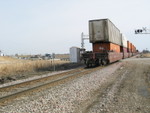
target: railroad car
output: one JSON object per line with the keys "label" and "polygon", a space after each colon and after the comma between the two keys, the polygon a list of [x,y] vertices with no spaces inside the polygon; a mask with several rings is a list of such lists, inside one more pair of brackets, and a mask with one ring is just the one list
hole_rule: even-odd
{"label": "railroad car", "polygon": [[91,44],[92,42],[92,51],[88,51],[82,54],[82,59],[83,59],[86,66],[88,67],[100,65],[105,65],[109,63],[115,62],[122,59],[130,57],[134,55],[135,55],[136,49],[136,48],[131,42],[127,41],[125,37],[115,25],[108,19],[100,19],[96,20],[90,20],[89,23],[89,40]]}

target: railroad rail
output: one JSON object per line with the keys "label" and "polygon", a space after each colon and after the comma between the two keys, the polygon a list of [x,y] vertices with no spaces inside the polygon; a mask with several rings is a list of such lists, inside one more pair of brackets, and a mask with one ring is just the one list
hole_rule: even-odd
{"label": "railroad rail", "polygon": [[21,97],[22,96],[26,96],[32,94],[36,92],[42,91],[44,90],[52,87],[55,86],[65,83],[78,77],[80,77],[93,72],[97,70],[104,68],[102,67],[98,67],[89,69],[80,68],[66,72],[65,72],[58,74],[45,77],[37,79],[24,82],[12,85],[7,86],[0,88],[0,92],[2,96],[0,96],[0,105],[4,105],[10,102],[11,102],[17,98]]}

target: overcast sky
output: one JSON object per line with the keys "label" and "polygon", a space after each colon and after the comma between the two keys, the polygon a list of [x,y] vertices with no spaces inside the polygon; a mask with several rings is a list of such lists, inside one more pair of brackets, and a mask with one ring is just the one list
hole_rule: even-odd
{"label": "overcast sky", "polygon": [[[150,50],[150,34],[136,35],[134,33],[134,29],[139,28],[146,27],[150,29],[150,0],[89,0],[0,0],[0,49],[6,54],[13,54],[17,53],[22,54],[37,54],[54,53],[52,52],[59,53],[69,53],[69,48],[73,46],[81,47],[81,31],[88,35],[88,21],[94,19],[98,19],[109,18],[120,30],[127,38],[130,41],[140,50],[146,49],[146,48]],[[91,50],[91,45],[89,41],[85,41],[85,46],[87,50]]]}

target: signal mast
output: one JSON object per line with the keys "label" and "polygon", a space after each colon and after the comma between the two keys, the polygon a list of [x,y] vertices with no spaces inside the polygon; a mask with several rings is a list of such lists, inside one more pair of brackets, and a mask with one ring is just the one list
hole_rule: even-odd
{"label": "signal mast", "polygon": [[[135,30],[135,34],[150,34],[150,29],[148,29],[145,27],[141,28],[143,29],[137,29]],[[145,48],[147,49],[142,51],[146,53],[149,52],[147,48]]]}
{"label": "signal mast", "polygon": [[89,35],[84,35],[83,31],[81,34],[81,48],[84,49],[84,40],[88,40],[89,39]]}

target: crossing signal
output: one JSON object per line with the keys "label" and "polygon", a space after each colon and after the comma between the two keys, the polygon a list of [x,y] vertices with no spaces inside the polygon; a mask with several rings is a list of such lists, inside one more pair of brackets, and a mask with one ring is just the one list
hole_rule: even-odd
{"label": "crossing signal", "polygon": [[135,34],[142,33],[144,31],[141,29],[137,29],[136,31],[135,29]]}
{"label": "crossing signal", "polygon": [[143,29],[137,29],[135,30],[135,34],[150,34],[150,29],[148,29],[145,27],[141,28]]}

